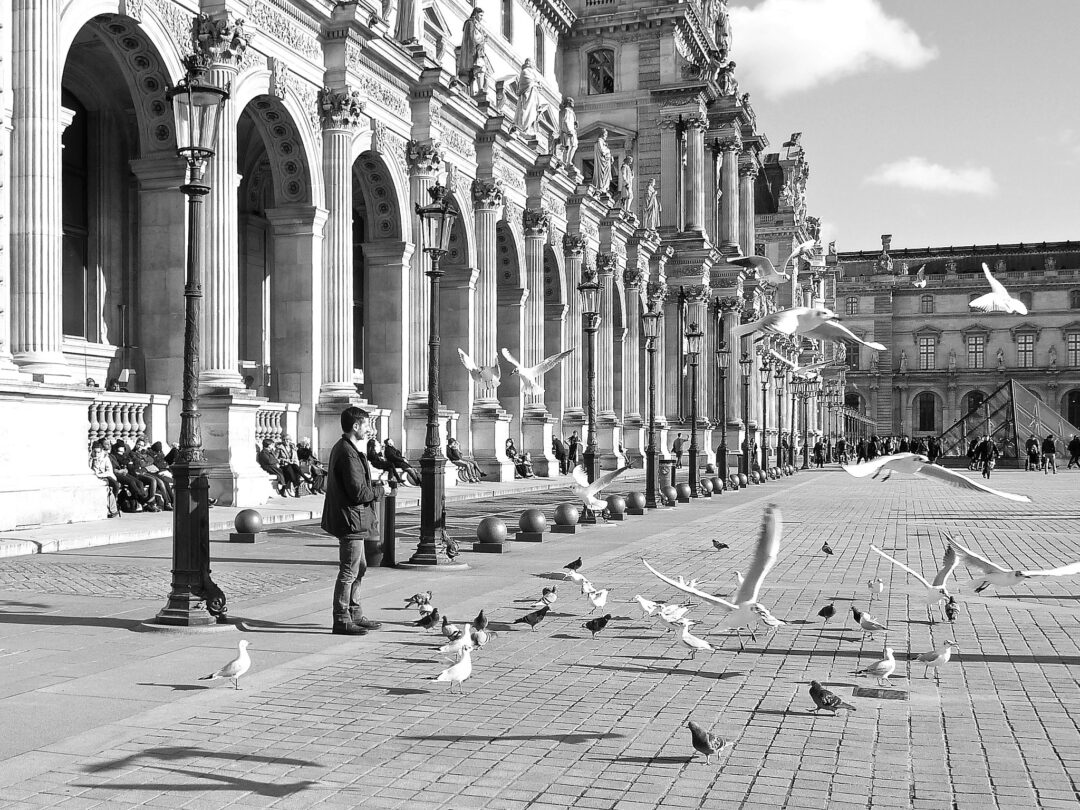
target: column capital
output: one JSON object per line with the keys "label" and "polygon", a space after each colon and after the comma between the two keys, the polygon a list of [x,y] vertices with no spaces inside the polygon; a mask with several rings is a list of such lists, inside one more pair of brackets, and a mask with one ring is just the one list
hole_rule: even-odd
{"label": "column capital", "polygon": [[579,258],[583,255],[586,245],[586,241],[584,237],[578,234],[564,234],[563,245],[564,255],[568,258]]}
{"label": "column capital", "polygon": [[[523,211],[522,218],[525,235],[526,237],[543,238],[547,237],[550,226],[550,216],[549,212],[543,209],[527,209]],[[566,243],[564,237],[564,250]]]}
{"label": "column capital", "polygon": [[432,175],[437,174],[443,162],[443,151],[440,144],[434,141],[423,143],[412,139],[406,146],[406,157],[411,175]]}
{"label": "column capital", "polygon": [[682,287],[684,298],[687,302],[692,302],[697,303],[707,301],[711,290],[707,284],[697,284],[687,285]]}
{"label": "column capital", "polygon": [[740,163],[739,168],[739,173],[740,177],[748,177],[752,179],[757,177],[759,173],[759,169],[755,161],[751,159]]}
{"label": "column capital", "polygon": [[616,267],[616,256],[610,252],[602,252],[597,254],[596,261],[596,268],[598,273],[602,275],[613,275]]}
{"label": "column capital", "polygon": [[640,288],[641,284],[645,281],[646,274],[641,268],[627,268],[623,274],[623,279],[625,284],[628,289],[635,289]]}
{"label": "column capital", "polygon": [[662,116],[657,123],[657,126],[662,130],[677,130],[680,126],[680,120],[678,116]]}
{"label": "column capital", "polygon": [[365,108],[365,103],[361,100],[359,92],[346,87],[340,90],[334,90],[329,87],[323,87],[318,93],[318,111],[321,123],[323,129],[339,129],[352,130],[358,125]]}
{"label": "column capital", "polygon": [[741,313],[744,307],[744,302],[740,297],[724,297],[716,299],[718,307],[723,315]]}
{"label": "column capital", "polygon": [[473,200],[478,210],[483,209],[494,209],[503,203],[503,184],[501,180],[497,179],[477,179],[473,181],[471,188]]}
{"label": "column capital", "polygon": [[720,150],[724,152],[740,152],[742,148],[741,138],[736,135],[730,135],[718,141]]}
{"label": "column capital", "polygon": [[687,130],[699,130],[703,132],[707,131],[710,127],[708,117],[702,114],[699,114],[683,119],[683,127]]}
{"label": "column capital", "polygon": [[228,66],[237,68],[253,37],[244,29],[244,20],[228,12],[200,13],[192,19],[191,42],[193,53],[184,58],[185,67],[190,71],[204,70],[212,66]]}

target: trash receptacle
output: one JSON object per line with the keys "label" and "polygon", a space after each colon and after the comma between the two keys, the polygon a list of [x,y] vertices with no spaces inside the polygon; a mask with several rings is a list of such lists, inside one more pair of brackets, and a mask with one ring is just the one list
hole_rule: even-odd
{"label": "trash receptacle", "polygon": [[675,461],[672,459],[659,459],[659,485],[661,488],[665,486],[675,486]]}
{"label": "trash receptacle", "polygon": [[384,544],[385,522],[383,518],[384,513],[385,490],[381,485],[376,487],[376,501],[374,505],[376,513],[379,517],[379,528],[375,535],[364,540],[364,548],[367,567],[378,567],[382,565],[384,556]]}

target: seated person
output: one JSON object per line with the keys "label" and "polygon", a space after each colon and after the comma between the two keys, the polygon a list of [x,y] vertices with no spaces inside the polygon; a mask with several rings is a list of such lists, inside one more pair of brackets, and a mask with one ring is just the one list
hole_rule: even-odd
{"label": "seated person", "polygon": [[519,456],[518,460],[515,464],[515,470],[518,475],[523,478],[530,478],[535,477],[532,467],[531,458],[531,454],[527,451]]}
{"label": "seated person", "polygon": [[300,439],[298,443],[297,452],[301,474],[309,483],[309,489],[312,494],[325,494],[325,482],[327,471],[320,461],[314,454],[311,448],[311,440],[305,437]]}
{"label": "seated person", "polygon": [[149,493],[142,479],[136,474],[133,463],[126,445],[123,441],[117,441],[112,445],[110,457],[114,472],[120,484],[128,489],[136,500],[139,506],[138,511],[156,512],[160,510],[153,495]]}
{"label": "seated person", "polygon": [[97,478],[104,481],[107,486],[107,502],[108,518],[113,518],[121,515],[118,505],[118,497],[121,487],[114,470],[104,441],[98,439],[91,447],[90,467]]}
{"label": "seated person", "polygon": [[155,492],[162,499],[164,511],[173,511],[173,494],[170,481],[166,481],[162,476],[144,436],[139,436],[136,440],[135,447],[131,453],[132,462],[141,480],[152,479],[155,485]]}
{"label": "seated person", "polygon": [[[149,452],[154,464],[158,469],[157,475],[171,484],[173,481],[173,477],[168,460],[161,441],[158,441],[149,446]],[[175,451],[170,446],[169,455],[175,455]]]}
{"label": "seated person", "polygon": [[485,476],[478,466],[475,462],[464,458],[461,452],[460,445],[456,438],[448,438],[446,454],[448,459],[457,466],[468,482],[476,482]]}
{"label": "seated person", "polygon": [[391,438],[387,438],[384,443],[383,454],[387,462],[395,472],[399,469],[406,471],[406,480],[398,483],[408,483],[419,484],[419,476],[416,471],[398,449]]}
{"label": "seated person", "polygon": [[274,440],[267,438],[262,441],[262,448],[257,454],[256,460],[260,467],[266,472],[276,476],[276,480],[275,487],[283,497],[286,493],[286,486],[284,474],[280,467],[274,445]]}
{"label": "seated person", "polygon": [[287,434],[283,434],[281,439],[276,446],[276,452],[278,459],[278,465],[284,478],[294,497],[300,497],[301,473],[296,446]]}
{"label": "seated person", "polygon": [[376,438],[372,437],[368,442],[365,454],[369,463],[374,468],[386,472],[388,478],[393,480],[399,485],[403,483],[400,473],[395,468],[383,455],[383,445]]}

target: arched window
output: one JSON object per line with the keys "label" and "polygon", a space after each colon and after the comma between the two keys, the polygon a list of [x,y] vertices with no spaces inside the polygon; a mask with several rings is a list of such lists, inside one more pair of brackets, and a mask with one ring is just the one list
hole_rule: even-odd
{"label": "arched window", "polygon": [[1070,309],[1080,309],[1080,290],[1071,290],[1069,296],[1069,302]]}
{"label": "arched window", "polygon": [[857,412],[862,413],[863,409],[862,406],[862,399],[858,393],[850,392],[845,394],[844,405],[853,409]]}
{"label": "arched window", "polygon": [[1066,397],[1066,412],[1065,417],[1072,425],[1080,427],[1080,390],[1071,390]]}
{"label": "arched window", "polygon": [[88,117],[86,109],[71,93],[65,91],[62,96],[64,107],[76,111],[70,125],[63,131],[62,172],[63,205],[62,210],[62,334],[87,337],[86,301],[88,282],[90,218],[88,188],[89,169],[88,154]]}
{"label": "arched window", "polygon": [[920,301],[920,313],[925,314],[930,314],[934,313],[934,295],[922,295]]}
{"label": "arched window", "polygon": [[935,414],[936,406],[934,394],[925,391],[916,398],[916,418],[917,430],[923,432],[936,432]]}
{"label": "arched window", "polygon": [[535,28],[535,63],[536,69],[542,76],[545,72],[545,41],[544,32],[542,26],[538,25]]}
{"label": "arched window", "polygon": [[964,402],[964,412],[969,413],[975,411],[981,407],[985,399],[985,394],[980,391],[973,391],[966,395]]}
{"label": "arched window", "polygon": [[859,298],[856,296],[851,296],[846,299],[846,313],[849,315],[854,315],[858,314]]}
{"label": "arched window", "polygon": [[589,95],[600,94],[609,94],[615,92],[615,86],[614,49],[601,48],[588,53],[588,91]]}
{"label": "arched window", "polygon": [[513,4],[514,0],[501,0],[501,15],[502,35],[506,40],[511,41],[513,32]]}

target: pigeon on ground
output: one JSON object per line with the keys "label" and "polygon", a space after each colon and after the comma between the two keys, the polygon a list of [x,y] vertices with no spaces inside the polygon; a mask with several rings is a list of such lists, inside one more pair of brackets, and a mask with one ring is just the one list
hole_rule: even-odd
{"label": "pigeon on ground", "polygon": [[918,655],[916,659],[919,663],[923,663],[925,667],[924,678],[928,677],[929,668],[935,668],[935,680],[938,680],[938,668],[948,663],[951,657],[952,653],[959,650],[959,646],[954,642],[950,640],[945,642],[942,646],[936,650],[926,653]]}
{"label": "pigeon on ground", "polygon": [[437,608],[435,608],[430,612],[425,614],[418,619],[413,625],[427,629],[431,629],[437,625],[441,617]]}
{"label": "pigeon on ground", "polygon": [[442,628],[441,628],[443,635],[450,639],[454,638],[456,636],[462,635],[462,631],[456,625],[450,624],[447,617],[443,615],[442,620]]}
{"label": "pigeon on ground", "polygon": [[468,372],[470,377],[476,382],[495,387],[497,388],[501,381],[501,367],[497,360],[495,364],[491,366],[478,366],[466,352],[458,347],[458,353],[462,364]]}
{"label": "pigeon on ground", "polygon": [[544,375],[553,369],[576,349],[571,349],[554,354],[544,359],[534,367],[523,367],[505,347],[501,351],[502,355],[513,367],[511,374],[519,377],[527,393],[544,394],[543,381]]}
{"label": "pigeon on ground", "polygon": [[680,622],[682,626],[682,631],[680,635],[680,640],[690,651],[689,659],[696,658],[696,652],[701,651],[713,651],[714,649],[710,643],[703,639],[692,635],[689,628],[696,623],[687,618],[682,618]]}
{"label": "pigeon on ground", "polygon": [[590,631],[593,637],[595,637],[596,633],[604,629],[612,617],[611,614],[605,614],[604,616],[592,619],[588,621],[584,622],[582,626]]}
{"label": "pigeon on ground", "polygon": [[856,477],[869,477],[878,478],[884,472],[883,481],[887,481],[895,471],[913,474],[944,485],[988,494],[1014,501],[1027,503],[1032,500],[1027,496],[1010,493],[994,489],[967,477],[959,472],[931,463],[926,456],[913,453],[899,453],[885,456],[869,461],[842,467],[849,474]]}
{"label": "pigeon on ground", "polygon": [[234,685],[234,689],[238,689],[238,680],[250,669],[251,661],[246,649],[250,643],[246,640],[239,640],[238,645],[238,655],[232,660],[216,672],[199,678],[201,680],[214,680],[220,678],[231,679]]}
{"label": "pigeon on ground", "polygon": [[916,274],[916,278],[913,282],[913,286],[917,288],[925,288],[927,283],[925,272],[926,265],[924,264],[919,267]]}
{"label": "pigeon on ground", "polygon": [[810,683],[810,695],[817,708],[808,711],[815,712],[825,709],[830,711],[835,715],[838,710],[843,709],[851,711],[856,711],[855,707],[843,701],[834,693],[826,689],[818,682],[815,680]]}
{"label": "pigeon on ground", "polygon": [[605,607],[609,593],[609,589],[604,589],[592,592],[586,595],[593,607],[592,610],[601,609]]}
{"label": "pigeon on ground", "polygon": [[723,543],[713,538],[712,543],[714,548],[719,551],[722,550],[730,548],[727,543]]}
{"label": "pigeon on ground", "polygon": [[892,648],[886,647],[884,651],[885,657],[877,661],[862,669],[856,670],[855,675],[859,675],[864,674],[877,679],[878,685],[892,686],[889,677],[894,673],[896,666],[896,661],[894,657]]}
{"label": "pigeon on ground", "polygon": [[738,256],[727,258],[728,263],[740,266],[752,271],[758,280],[771,286],[775,286],[791,278],[787,273],[778,272],[767,257],[755,255],[749,256]]}
{"label": "pigeon on ground", "polygon": [[550,609],[549,607],[544,607],[524,615],[514,620],[512,623],[523,623],[528,624],[534,631],[536,625],[540,623],[545,617]]}
{"label": "pigeon on ground", "polygon": [[1005,287],[998,280],[994,278],[986,264],[982,263],[983,273],[991,288],[991,292],[978,297],[969,302],[969,307],[985,312],[1002,312],[1013,314],[1028,315],[1027,306],[1021,301],[1011,296]]}
{"label": "pigeon on ground", "polygon": [[865,633],[869,633],[869,638],[873,639],[875,632],[889,630],[886,626],[876,621],[867,613],[861,612],[857,607],[853,606],[852,611],[854,619],[858,623]]}
{"label": "pigeon on ground", "polygon": [[955,622],[959,615],[959,607],[954,596],[950,596],[944,607],[946,616],[949,622]]}
{"label": "pigeon on ground", "polygon": [[721,738],[707,731],[692,720],[688,720],[688,724],[691,734],[693,747],[696,751],[705,755],[707,764],[713,754],[718,754],[730,744]]}
{"label": "pigeon on ground", "polygon": [[1032,577],[1055,576],[1072,576],[1080,574],[1080,562],[1076,562],[1052,569],[1040,570],[1011,570],[990,561],[958,543],[951,538],[947,538],[949,544],[957,553],[965,564],[983,572],[982,582],[976,587],[975,592],[980,593],[991,585],[999,587],[1013,587]]}
{"label": "pigeon on ground", "polygon": [[917,579],[926,588],[926,607],[928,618],[931,624],[935,622],[932,607],[941,605],[950,595],[947,589],[946,582],[958,564],[958,554],[952,546],[947,547],[943,560],[943,564],[931,582],[916,571],[883,552],[875,546],[871,545],[871,550],[893,563]]}
{"label": "pigeon on ground", "polygon": [[827,622],[835,615],[836,611],[835,604],[831,603],[819,610],[817,615],[823,618]]}
{"label": "pigeon on ground", "polygon": [[419,607],[420,605],[430,604],[432,596],[432,591],[417,593],[405,600],[406,607],[415,606]]}
{"label": "pigeon on ground", "polygon": [[436,609],[434,605],[430,603],[423,603],[418,606],[420,617],[425,616],[431,613]]}
{"label": "pigeon on ground", "polygon": [[443,671],[436,677],[433,680],[450,683],[450,690],[452,693],[454,684],[458,684],[459,692],[462,688],[462,683],[472,675],[472,668],[471,655],[469,647],[462,648],[460,659],[449,668]]}
{"label": "pigeon on ground", "polygon": [[489,641],[493,634],[485,629],[480,629],[473,626],[470,629],[470,639],[474,648],[478,650],[483,648]]}
{"label": "pigeon on ground", "polygon": [[830,546],[826,540],[821,548],[821,550],[827,555],[833,555],[834,553],[833,549]]}
{"label": "pigeon on ground", "polygon": [[636,602],[641,608],[643,612],[643,619],[652,616],[659,606],[657,602],[652,601],[645,598],[640,595],[636,595],[632,601]]}
{"label": "pigeon on ground", "polygon": [[572,572],[577,572],[582,566],[583,562],[581,557],[580,557],[564,566],[563,568]]}
{"label": "pigeon on ground", "polygon": [[473,621],[473,627],[478,630],[485,630],[488,625],[488,620],[484,613],[483,609],[481,609],[477,616]]}
{"label": "pigeon on ground", "polygon": [[867,581],[867,586],[869,593],[869,597],[871,602],[874,600],[875,596],[879,596],[883,593],[884,587],[884,582],[880,577],[876,577]]}
{"label": "pigeon on ground", "polygon": [[541,598],[531,606],[534,608],[539,608],[553,605],[557,600],[557,586],[551,586],[543,589]]}

